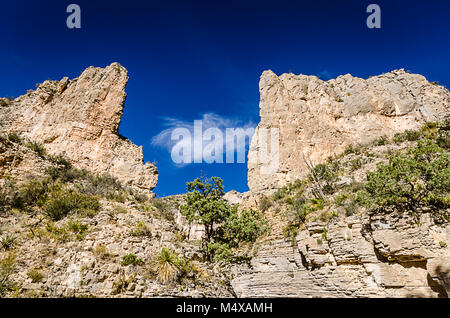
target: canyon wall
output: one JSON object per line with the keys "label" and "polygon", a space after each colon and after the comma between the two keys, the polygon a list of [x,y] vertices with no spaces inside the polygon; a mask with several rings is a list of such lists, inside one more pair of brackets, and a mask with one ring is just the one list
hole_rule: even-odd
{"label": "canyon wall", "polygon": [[[251,191],[256,191],[278,188],[303,176],[307,171],[305,159],[313,164],[323,162],[329,157],[343,152],[349,144],[367,144],[382,136],[390,137],[407,129],[416,129],[428,121],[439,121],[450,116],[450,95],[448,90],[436,83],[430,83],[421,75],[411,74],[401,69],[364,80],[347,74],[325,82],[314,76],[286,74],[278,76],[271,71],[264,71],[260,80],[260,114],[261,120],[254,135],[259,136],[259,130],[277,128],[279,136],[279,150],[271,153],[271,157],[265,162],[261,158],[262,147],[257,138],[253,138],[248,157],[248,185]],[[273,164],[278,156],[278,170],[266,174],[263,169]]]}
{"label": "canyon wall", "polygon": [[118,131],[124,109],[124,105],[126,98],[125,89],[128,79],[127,70],[116,62],[103,69],[92,67],[87,68],[78,78],[70,80],[66,77],[59,81],[46,81],[24,95],[12,100],[1,99],[0,104],[0,129],[6,132],[14,132],[29,140],[42,143],[50,154],[63,154],[71,160],[75,166],[100,173],[108,173],[123,182],[138,189],[147,190],[153,189],[157,185],[158,173],[156,167],[149,163],[144,163],[142,148],[135,145],[131,141],[120,135]]}

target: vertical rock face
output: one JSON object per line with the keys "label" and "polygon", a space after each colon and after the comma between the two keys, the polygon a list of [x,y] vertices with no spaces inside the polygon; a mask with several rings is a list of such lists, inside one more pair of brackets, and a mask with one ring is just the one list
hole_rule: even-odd
{"label": "vertical rock face", "polygon": [[119,135],[118,130],[123,112],[126,95],[124,90],[128,80],[127,70],[116,62],[103,69],[91,67],[85,70],[78,78],[71,80],[64,78],[60,81],[47,81],[37,86],[37,90],[31,91],[9,103],[4,100],[0,109],[0,129],[10,132],[14,131],[31,140],[43,143],[50,154],[65,154],[76,166],[101,173],[108,173],[125,183],[138,188],[151,190],[156,186],[158,174],[155,166],[149,163],[144,164],[142,148],[137,146],[127,139]]}
{"label": "vertical rock face", "polygon": [[403,70],[398,70],[374,77],[365,80],[348,74],[325,82],[314,76],[286,74],[278,76],[271,71],[265,71],[260,78],[260,112],[261,120],[255,133],[257,137],[261,129],[277,128],[279,133],[279,162],[277,172],[264,173],[265,165],[273,165],[274,156],[265,163],[261,159],[262,146],[254,137],[249,151],[248,178],[249,189],[256,191],[278,188],[304,175],[307,168],[304,158],[315,164],[322,162],[328,157],[340,153],[350,144],[366,144],[384,135],[388,137],[408,129],[415,129],[422,126],[424,122],[442,120],[450,115],[450,95],[448,90],[428,81],[421,75],[407,73]]}

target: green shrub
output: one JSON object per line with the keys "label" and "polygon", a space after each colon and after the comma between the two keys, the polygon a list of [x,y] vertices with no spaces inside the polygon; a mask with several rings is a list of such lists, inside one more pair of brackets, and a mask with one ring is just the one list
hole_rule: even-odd
{"label": "green shrub", "polygon": [[367,173],[367,182],[365,186],[366,196],[363,192],[359,194],[359,201],[369,205],[382,208],[391,207],[401,210],[408,210],[414,213],[426,206],[434,206],[439,208],[439,205],[447,206],[446,199],[450,190],[450,156],[432,140],[428,139],[423,139],[418,142],[416,147],[410,149],[407,154],[395,154],[390,156],[387,164],[379,163],[376,171]]}
{"label": "green shrub", "polygon": [[404,132],[405,136],[405,140],[410,141],[415,141],[419,140],[422,136],[421,132],[416,130],[407,130]]}
{"label": "green shrub", "polygon": [[358,204],[354,201],[350,201],[350,202],[344,205],[345,213],[346,217],[354,215],[358,210]]}
{"label": "green shrub", "polygon": [[377,146],[387,145],[389,142],[389,138],[388,140],[387,136],[383,136],[379,137],[379,138],[375,140],[374,145]]}
{"label": "green shrub", "polygon": [[350,196],[346,193],[343,193],[339,195],[334,199],[334,201],[337,206],[339,206],[343,205],[343,204],[349,197]]}
{"label": "green shrub", "polygon": [[86,188],[86,194],[95,195],[100,195],[105,197],[113,195],[122,190],[124,190],[120,182],[114,177],[107,174],[102,175],[88,176],[88,181],[89,187]]}
{"label": "green shrub", "polygon": [[350,161],[350,168],[351,172],[353,172],[360,169],[363,165],[362,159],[358,157]]}
{"label": "green shrub", "polygon": [[72,165],[70,161],[64,155],[60,154],[58,155],[50,155],[49,157],[50,163],[51,161],[54,165],[61,166],[67,169],[70,168],[72,168]]}
{"label": "green shrub", "polygon": [[22,141],[21,137],[16,133],[14,132],[10,132],[7,137],[8,137],[8,140],[15,143],[21,143]]}
{"label": "green shrub", "polygon": [[283,229],[283,234],[285,238],[290,238],[291,240],[291,244],[294,245],[295,243],[295,239],[298,233],[299,225],[300,224],[292,223],[288,223]]}
{"label": "green shrub", "polygon": [[10,278],[11,274],[14,272],[15,268],[15,258],[13,254],[9,253],[9,254],[0,260],[0,297],[4,297],[7,293],[13,289],[14,285],[13,281]]}
{"label": "green shrub", "polygon": [[272,206],[273,202],[270,197],[264,196],[259,200],[259,202],[258,206],[261,211],[264,212],[266,211]]}
{"label": "green shrub", "polygon": [[88,170],[74,168],[70,165],[66,165],[64,164],[55,167],[53,166],[46,169],[45,173],[52,178],[53,181],[59,180],[64,183],[71,182],[75,180],[79,180],[86,179],[89,174]]}
{"label": "green shrub", "polygon": [[21,186],[17,192],[15,192],[12,205],[16,208],[22,209],[31,206],[36,205],[40,207],[44,204],[48,196],[48,194],[52,186],[48,178],[41,179],[33,180]]}
{"label": "green shrub", "polygon": [[127,254],[122,257],[121,265],[123,266],[134,265],[132,266],[142,265],[144,264],[143,260],[137,257],[136,255],[132,254]]}
{"label": "green shrub", "polygon": [[27,274],[27,275],[32,281],[32,283],[37,283],[42,281],[44,277],[44,275],[37,269],[31,269]]}
{"label": "green shrub", "polygon": [[335,183],[338,179],[339,164],[318,164],[313,168],[309,177],[310,181],[315,181],[321,187],[321,191],[325,194],[333,194],[335,191]]}
{"label": "green shrub", "polygon": [[438,135],[436,141],[439,147],[440,147],[448,151],[450,148],[450,120],[448,120],[438,125]]}
{"label": "green shrub", "polygon": [[76,235],[76,239],[79,241],[82,241],[85,237],[87,233],[89,226],[85,224],[84,224],[78,220],[70,220],[67,224],[68,229]]}
{"label": "green shrub", "polygon": [[232,253],[229,244],[228,244],[224,242],[213,242],[215,243],[210,243],[208,244],[208,248],[211,252],[213,256],[213,261],[216,262],[224,261],[228,261],[232,260]]}
{"label": "green shrub", "polygon": [[311,198],[307,199],[302,198],[292,204],[290,208],[287,212],[287,217],[289,222],[297,225],[305,223],[308,215],[314,212],[319,211],[323,209],[325,205],[325,201],[320,198]]}
{"label": "green shrub", "polygon": [[85,213],[90,215],[99,211],[100,209],[100,204],[97,198],[92,196],[88,196],[71,190],[62,189],[64,190],[58,190],[53,192],[44,206],[44,213],[51,219],[57,221],[63,218],[72,212],[77,213]]}
{"label": "green shrub", "polygon": [[0,243],[3,249],[5,250],[9,250],[13,248],[17,239],[17,238],[10,234],[7,235],[1,238]]}
{"label": "green shrub", "polygon": [[347,146],[344,151],[344,155],[355,154],[359,154],[361,150],[360,147],[352,144],[351,144]]}
{"label": "green shrub", "polygon": [[150,237],[152,236],[150,228],[143,222],[141,221],[139,221],[136,225],[135,227],[130,233],[131,236],[140,237],[138,236]]}
{"label": "green shrub", "polygon": [[283,199],[288,193],[288,188],[286,187],[284,187],[279,189],[272,195],[272,199],[275,201],[277,201]]}
{"label": "green shrub", "polygon": [[137,193],[139,194],[134,194],[133,196],[135,200],[137,203],[141,203],[141,204],[146,202],[150,199],[149,198],[146,194],[141,194]]}
{"label": "green shrub", "polygon": [[45,148],[42,144],[35,142],[28,142],[24,144],[24,146],[30,149],[35,152],[35,153],[41,157],[44,157],[46,153],[46,149]]}
{"label": "green shrub", "polygon": [[260,212],[252,209],[247,210],[243,210],[239,213],[233,210],[231,214],[223,224],[221,231],[221,243],[225,242],[231,246],[238,246],[240,242],[247,242],[251,243],[255,242],[258,237],[268,232],[269,228],[266,222],[263,218]]}
{"label": "green shrub", "polygon": [[163,199],[153,199],[152,202],[152,204],[157,210],[162,217],[169,221],[173,221],[174,219],[174,215],[170,208],[169,204]]}

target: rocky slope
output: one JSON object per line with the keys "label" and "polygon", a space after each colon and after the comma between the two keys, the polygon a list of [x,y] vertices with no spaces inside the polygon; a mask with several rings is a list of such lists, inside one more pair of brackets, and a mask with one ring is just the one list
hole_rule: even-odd
{"label": "rocky slope", "polygon": [[[234,295],[229,283],[228,271],[220,270],[220,266],[203,262],[200,246],[194,237],[189,237],[190,228],[176,210],[181,198],[176,197],[160,200],[125,187],[108,178],[87,175],[76,169],[62,169],[60,162],[55,162],[54,158],[37,152],[22,141],[10,141],[3,134],[0,138],[0,157],[2,177],[0,181],[0,297],[211,297],[215,296],[230,297]],[[99,199],[98,208],[92,207],[85,208],[81,205],[61,217],[47,212],[62,210],[67,204],[71,204],[70,196],[77,193],[77,201]],[[182,266],[176,267],[160,261],[164,249],[172,251],[174,256],[166,261],[175,263],[182,259]],[[54,181],[48,175],[49,168],[59,169],[60,176]],[[49,202],[59,201],[56,210],[50,210]]]}
{"label": "rocky slope", "polygon": [[50,154],[63,154],[71,160],[78,167],[101,173],[108,173],[116,177],[122,182],[143,190],[151,190],[156,186],[158,174],[155,166],[149,163],[144,164],[143,159],[142,147],[138,147],[124,137],[119,135],[118,130],[123,112],[126,95],[124,90],[128,80],[127,70],[116,62],[103,69],[91,67],[85,70],[78,78],[70,80],[66,77],[59,81],[46,81],[24,95],[12,100],[0,99],[0,129],[5,132],[14,132],[19,134],[23,137],[43,144]]}
{"label": "rocky slope", "polygon": [[[258,142],[258,138],[253,138],[248,157],[248,186],[253,191],[257,191],[278,188],[307,173],[305,158],[314,165],[324,161],[327,157],[341,153],[350,144],[361,144],[368,143],[382,136],[392,137],[396,133],[420,127],[426,121],[439,121],[449,116],[450,95],[448,90],[434,83],[430,83],[421,75],[407,73],[403,70],[397,70],[364,80],[347,74],[325,82],[314,76],[287,74],[278,76],[271,71],[265,71],[260,78],[260,112],[261,120],[254,135],[259,136],[259,130],[278,128],[279,148],[266,162],[261,155],[265,148]],[[269,167],[278,156],[279,167],[273,172],[265,173],[264,169]]]}

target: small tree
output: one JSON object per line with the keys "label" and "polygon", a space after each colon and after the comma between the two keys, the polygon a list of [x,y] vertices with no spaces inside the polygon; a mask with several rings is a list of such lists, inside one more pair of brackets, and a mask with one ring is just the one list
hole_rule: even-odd
{"label": "small tree", "polygon": [[208,242],[210,242],[216,237],[217,227],[225,221],[231,212],[230,206],[228,204],[224,198],[223,200],[224,190],[223,181],[217,177],[213,177],[210,179],[198,178],[191,182],[187,182],[187,191],[189,192],[186,197],[186,204],[180,207],[180,211],[187,219],[189,223],[197,222],[205,226],[205,234],[202,241],[202,248],[204,251],[207,258],[211,260],[212,256],[209,250]]}
{"label": "small tree", "polygon": [[238,212],[237,206],[230,206],[227,201],[223,198],[224,193],[223,180],[217,177],[213,177],[209,179],[198,179],[187,183],[187,189],[189,192],[186,197],[186,203],[180,207],[181,214],[185,216],[190,223],[195,222],[204,225],[205,233],[202,239],[202,248],[206,259],[217,261],[231,258],[232,254],[230,248],[238,247],[240,242],[254,242],[258,236],[269,230],[259,212],[252,210],[249,211],[245,210]]}

